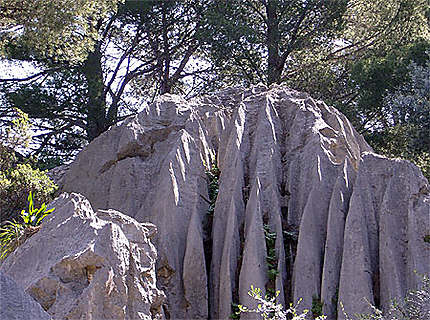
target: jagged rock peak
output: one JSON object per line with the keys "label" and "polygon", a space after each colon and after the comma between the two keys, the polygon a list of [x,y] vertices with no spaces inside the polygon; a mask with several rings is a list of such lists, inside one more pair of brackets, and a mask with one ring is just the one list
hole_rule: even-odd
{"label": "jagged rock peak", "polygon": [[[138,115],[130,118],[101,135],[82,151],[63,177],[63,190],[83,193],[95,208],[113,208],[129,215],[139,221],[151,221],[160,230],[154,241],[158,250],[157,269],[158,283],[168,296],[162,310],[165,316],[174,319],[227,319],[232,311],[231,302],[252,306],[254,302],[247,294],[251,284],[268,291],[280,290],[279,301],[286,304],[303,297],[302,308],[309,308],[315,298],[323,302],[323,311],[332,319],[343,319],[342,312],[336,312],[341,301],[350,314],[370,310],[367,301],[386,307],[390,298],[405,296],[407,290],[418,285],[418,274],[429,273],[429,244],[423,240],[429,231],[429,189],[427,181],[416,167],[407,161],[389,159],[376,155],[343,115],[335,109],[302,93],[277,85],[267,87],[260,85],[247,89],[230,88],[211,95],[187,101],[176,95],[163,95]],[[211,163],[215,161],[221,171],[218,196],[213,214],[208,211],[208,182],[205,174]]]}

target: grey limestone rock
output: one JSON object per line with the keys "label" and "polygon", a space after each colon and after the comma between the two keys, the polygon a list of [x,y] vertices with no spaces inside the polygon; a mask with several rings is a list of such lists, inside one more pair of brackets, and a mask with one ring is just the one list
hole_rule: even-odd
{"label": "grey limestone rock", "polygon": [[[101,210],[94,212],[89,202],[81,195],[64,193],[50,205],[56,208],[55,213],[46,218],[40,231],[29,238],[1,264],[1,272],[11,278],[47,312],[52,319],[92,319],[96,320],[127,319],[163,319],[161,307],[164,297],[164,293],[157,289],[155,270],[156,251],[150,240],[156,232],[155,225],[138,223],[133,219],[114,210]],[[12,296],[5,298],[7,305],[15,303]]]}
{"label": "grey limestone rock", "polygon": [[66,164],[55,167],[47,172],[48,177],[56,184],[61,186],[62,180],[69,166]]}
{"label": "grey limestone rock", "polygon": [[51,318],[48,313],[45,312],[39,304],[20,287],[19,287],[15,281],[0,271],[0,302],[1,318],[4,320],[50,320]]}
{"label": "grey limestone rock", "polygon": [[[338,305],[341,301],[349,313],[368,311],[367,300],[386,308],[389,299],[404,296],[408,290],[418,285],[418,273],[430,273],[430,247],[422,240],[429,232],[429,187],[427,181],[416,167],[406,161],[389,159],[376,155],[345,117],[335,109],[302,93],[275,85],[269,88],[259,85],[248,89],[230,88],[212,95],[186,101],[176,95],[164,95],[138,115],[130,118],[101,135],[79,154],[62,179],[62,189],[69,192],[79,192],[86,196],[96,209],[114,208],[140,221],[149,221],[157,226],[159,233],[154,239],[158,252],[157,281],[168,296],[163,307],[165,316],[174,319],[227,319],[232,312],[231,303],[254,304],[246,294],[251,284],[260,288],[280,290],[279,301],[286,305],[303,297],[302,308],[311,308],[313,298],[323,301],[323,311],[332,319],[344,319]],[[208,216],[208,189],[205,172],[214,157],[221,171],[218,196],[213,216]],[[267,251],[264,227],[275,234],[276,267],[270,271],[266,261]],[[269,280],[268,271],[277,273],[274,283]]]}

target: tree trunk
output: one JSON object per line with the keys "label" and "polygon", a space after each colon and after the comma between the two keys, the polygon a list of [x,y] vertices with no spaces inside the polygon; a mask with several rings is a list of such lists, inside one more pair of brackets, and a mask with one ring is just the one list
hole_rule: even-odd
{"label": "tree trunk", "polygon": [[161,80],[160,89],[160,95],[162,95],[166,93],[171,93],[171,88],[170,81],[169,77],[167,77],[163,76]]}
{"label": "tree trunk", "polygon": [[98,46],[96,46],[95,50],[89,54],[83,66],[82,71],[85,77],[87,83],[88,89],[87,122],[87,129],[86,129],[88,141],[91,141],[103,132],[107,130],[109,126],[108,120],[106,116],[106,102],[104,92],[103,71],[102,73],[101,57],[102,55]]}
{"label": "tree trunk", "polygon": [[171,60],[170,53],[169,45],[168,30],[168,21],[166,20],[167,8],[168,3],[164,1],[162,8],[162,35],[163,43],[162,41],[163,53],[163,63],[160,65],[162,66],[161,75],[160,94],[171,93],[170,76],[170,58]]}
{"label": "tree trunk", "polygon": [[267,31],[266,35],[267,39],[268,59],[268,64],[267,77],[268,85],[275,83],[280,83],[281,80],[282,68],[280,61],[281,59],[279,53],[280,34],[279,31],[279,18],[277,15],[277,5],[276,0],[268,0],[266,5],[267,23]]}

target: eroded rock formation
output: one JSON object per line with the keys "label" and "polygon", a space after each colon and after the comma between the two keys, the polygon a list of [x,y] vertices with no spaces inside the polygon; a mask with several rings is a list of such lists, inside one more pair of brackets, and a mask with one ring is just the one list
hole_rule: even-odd
{"label": "eroded rock formation", "polygon": [[[40,231],[32,236],[5,260],[1,267],[1,271],[11,278],[31,296],[53,319],[92,319],[96,320],[127,319],[163,319],[161,307],[165,296],[156,286],[155,266],[156,252],[149,239],[156,233],[155,225],[137,223],[134,219],[113,210],[101,210],[94,212],[90,204],[83,196],[75,194],[64,194],[50,204],[56,208],[55,213],[45,220]],[[14,304],[13,297],[6,297],[5,304]],[[44,319],[33,312],[28,319]]]}
{"label": "eroded rock formation", "polygon": [[[313,299],[323,301],[323,312],[334,320],[340,300],[349,314],[368,311],[366,300],[386,307],[390,298],[405,296],[407,289],[418,285],[419,278],[415,273],[430,273],[430,247],[423,239],[429,232],[429,185],[418,169],[407,161],[392,160],[376,155],[343,115],[331,107],[304,94],[279,86],[256,86],[249,89],[228,89],[213,95],[186,101],[175,95],[164,95],[138,115],[104,133],[82,151],[63,178],[63,191],[83,193],[95,208],[113,208],[129,215],[139,221],[150,221],[160,229],[155,241],[158,252],[157,269],[158,283],[168,296],[163,308],[165,317],[175,319],[227,319],[232,312],[231,302],[254,305],[247,293],[251,285],[270,290],[280,290],[279,301],[287,303],[303,297],[302,308],[310,308]],[[208,214],[208,191],[205,172],[215,157],[221,172],[219,191],[213,216]],[[269,248],[268,234],[274,238],[274,248]],[[272,253],[270,266],[266,257]]]}

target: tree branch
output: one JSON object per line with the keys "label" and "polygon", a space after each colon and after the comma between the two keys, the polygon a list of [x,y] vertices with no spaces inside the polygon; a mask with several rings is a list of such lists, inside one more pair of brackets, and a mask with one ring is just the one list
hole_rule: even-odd
{"label": "tree branch", "polygon": [[55,67],[57,68],[53,68],[39,72],[30,76],[22,78],[12,78],[0,79],[0,83],[7,82],[23,82],[35,79],[39,77],[41,77],[48,73],[58,71],[62,69],[62,67]]}

